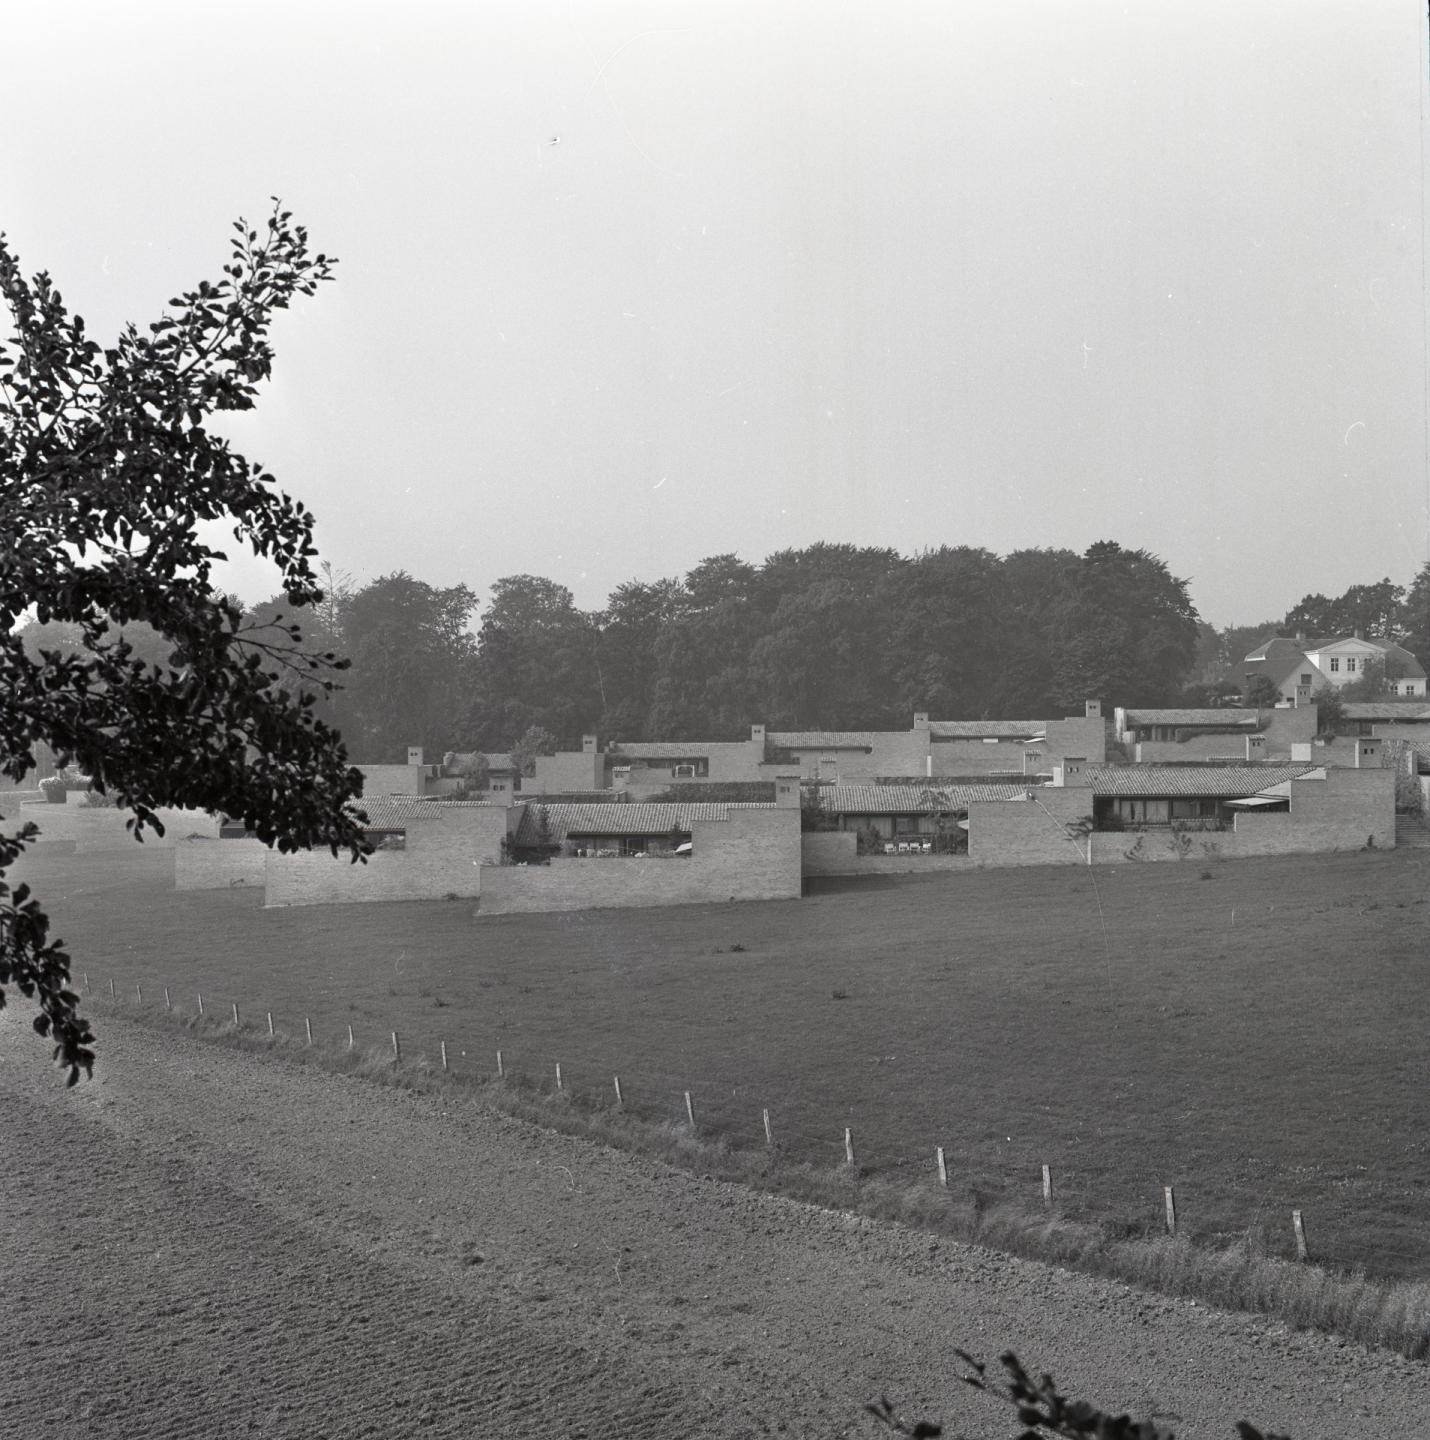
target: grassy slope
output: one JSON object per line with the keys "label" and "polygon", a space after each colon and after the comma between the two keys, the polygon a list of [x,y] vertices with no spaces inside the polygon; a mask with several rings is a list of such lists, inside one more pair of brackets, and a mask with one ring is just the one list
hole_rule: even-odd
{"label": "grassy slope", "polygon": [[849,890],[794,902],[474,919],[471,904],[392,904],[263,911],[254,892],[174,893],[161,855],[40,856],[24,865],[95,990],[144,984],[148,1001],[167,983],[179,1007],[239,1005],[300,1033],[307,1014],[321,1038],[355,1027],[359,1046],[382,1044],[395,1027],[409,1056],[447,1042],[454,1066],[487,1073],[500,1046],[509,1069],[548,1079],[560,1059],[567,1088],[607,1094],[615,1071],[633,1109],[676,1117],[690,1088],[701,1125],[753,1146],[768,1106],[779,1140],[796,1157],[837,1164],[848,1124],[866,1172],[932,1178],[933,1147],[943,1145],[958,1190],[1036,1199],[1041,1164],[1051,1165],[1060,1210],[1140,1235],[1160,1228],[1163,1184],[1175,1184],[1183,1229],[1206,1240],[1263,1232],[1269,1254],[1291,1253],[1290,1208],[1301,1207],[1317,1259],[1386,1276],[1430,1276],[1430,1172],[1423,1095],[1430,1049],[1430,955],[1426,946],[1426,851],[1217,864],[1130,866],[1096,872],[1069,868],[990,872]]}

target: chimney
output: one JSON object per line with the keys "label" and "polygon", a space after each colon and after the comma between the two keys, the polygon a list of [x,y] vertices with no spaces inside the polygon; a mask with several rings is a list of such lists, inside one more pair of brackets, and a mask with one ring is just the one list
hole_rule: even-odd
{"label": "chimney", "polygon": [[916,711],[913,716],[913,727],[914,731],[927,731],[930,727],[928,711]]}
{"label": "chimney", "polygon": [[1070,788],[1090,788],[1091,778],[1086,772],[1086,757],[1067,756],[1058,764],[1053,767],[1053,787]]}
{"label": "chimney", "polygon": [[1090,719],[1098,719],[1102,717],[1101,703],[1100,699],[1090,699],[1085,701],[1085,718]]}
{"label": "chimney", "polygon": [[582,739],[582,750],[583,754],[593,754],[597,753],[597,744],[598,738],[596,734],[583,734]]}
{"label": "chimney", "polygon": [[1265,760],[1266,756],[1266,737],[1261,734],[1248,734],[1246,738],[1246,751],[1245,758],[1249,761]]}
{"label": "chimney", "polygon": [[764,745],[766,738],[766,724],[751,724],[751,743]]}
{"label": "chimney", "polygon": [[410,765],[420,766],[424,764],[424,751],[422,746],[409,746],[407,749],[407,764]]}
{"label": "chimney", "polygon": [[796,775],[775,777],[776,807],[800,809],[800,778]]}
{"label": "chimney", "polygon": [[1354,768],[1381,769],[1382,761],[1382,738],[1374,736],[1359,738],[1355,743]]}

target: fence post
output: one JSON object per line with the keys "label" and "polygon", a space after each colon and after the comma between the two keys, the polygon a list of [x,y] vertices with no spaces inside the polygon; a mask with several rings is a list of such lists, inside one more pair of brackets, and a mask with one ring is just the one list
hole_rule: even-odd
{"label": "fence post", "polygon": [[444,1071],[448,1070],[448,1063],[447,1048],[445,1040],[440,1041],[440,1048],[441,1066]]}
{"label": "fence post", "polygon": [[1172,1236],[1176,1236],[1177,1219],[1173,1186],[1164,1186],[1164,1197],[1165,1219],[1167,1233]]}
{"label": "fence post", "polygon": [[266,1012],[267,1016],[268,1033],[270,1038],[274,1038],[275,1032],[273,1018],[271,1012]]}
{"label": "fence post", "polygon": [[142,990],[142,986],[138,983],[136,983],[136,1003],[143,1004]]}
{"label": "fence post", "polygon": [[945,1189],[948,1187],[948,1178],[944,1147],[936,1147],[936,1165],[940,1186]]}
{"label": "fence post", "polygon": [[846,1127],[844,1133],[845,1162],[847,1167],[851,1169],[855,1168],[855,1154],[851,1129]]}
{"label": "fence post", "polygon": [[305,1016],[305,1026],[306,1040],[308,1045],[312,1045],[312,1030],[310,1018]]}
{"label": "fence post", "polygon": [[623,1110],[623,1096],[619,1076],[614,1074],[613,1082],[617,1108]]}
{"label": "fence post", "polygon": [[198,1006],[198,1013],[201,1018],[204,1014],[204,1007],[201,992],[197,992]]}
{"label": "fence post", "polygon": [[165,1005],[166,1011],[172,1010],[169,987],[165,985],[164,989]]}
{"label": "fence post", "polygon": [[236,1029],[240,1027],[240,1021],[239,1008],[236,1002],[232,1002],[232,1009],[233,1023]]}
{"label": "fence post", "polygon": [[562,1078],[560,1061],[555,1063],[555,1078],[557,1091],[560,1092],[564,1089]]}
{"label": "fence post", "polygon": [[1051,1207],[1052,1201],[1052,1187],[1050,1167],[1044,1163],[1042,1167],[1042,1194],[1044,1206]]}
{"label": "fence post", "polygon": [[496,1052],[497,1076],[499,1080],[504,1078],[504,1068],[502,1051],[499,1048]]}
{"label": "fence post", "polygon": [[394,1056],[394,1064],[401,1063],[401,1056],[399,1040],[397,1032],[395,1030],[391,1032],[392,1045]]}
{"label": "fence post", "polygon": [[765,1107],[762,1111],[762,1117],[766,1146],[770,1149],[774,1149],[774,1143],[769,1110]]}
{"label": "fence post", "polygon": [[87,972],[84,972],[83,977],[85,990],[86,994],[91,993],[91,988],[89,978]]}
{"label": "fence post", "polygon": [[1304,1262],[1308,1260],[1308,1248],[1303,1225],[1301,1209],[1292,1209],[1292,1222],[1296,1247],[1296,1254],[1298,1261]]}
{"label": "fence post", "polygon": [[347,1048],[351,1051],[354,1047],[354,1037],[352,1025],[349,1023],[347,1027],[348,1039],[348,1044]]}
{"label": "fence post", "polygon": [[109,982],[110,993],[112,998],[116,997],[115,981],[111,975]]}
{"label": "fence post", "polygon": [[687,1089],[684,1093],[684,1103],[690,1128],[693,1132],[695,1128],[695,1120],[691,1095]]}

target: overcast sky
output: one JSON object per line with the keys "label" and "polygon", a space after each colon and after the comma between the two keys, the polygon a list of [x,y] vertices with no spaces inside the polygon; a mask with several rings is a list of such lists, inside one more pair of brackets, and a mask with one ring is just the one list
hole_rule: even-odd
{"label": "overcast sky", "polygon": [[[1084,547],[1104,537],[1160,554],[1217,626],[1277,616],[1304,593],[1414,574],[1427,557],[1425,18],[1423,0],[814,0],[417,4],[44,2],[6,9],[0,221],[28,271],[46,267],[100,340],[225,264],[229,223],[278,195],[340,265],[337,280],[281,322],[275,382],[233,434],[316,514],[323,556],[362,581],[395,569],[478,590],[519,571],[550,576],[594,609],[621,580],[679,574],[707,555],[734,550],[747,559],[821,540],[888,546]],[[251,600],[275,589],[272,575],[251,563],[222,577]]]}

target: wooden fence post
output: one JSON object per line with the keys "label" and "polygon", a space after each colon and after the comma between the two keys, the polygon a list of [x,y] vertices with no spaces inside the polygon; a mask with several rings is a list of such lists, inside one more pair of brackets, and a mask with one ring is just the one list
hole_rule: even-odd
{"label": "wooden fence post", "polygon": [[310,1017],[305,1017],[305,1025],[306,1041],[308,1045],[312,1045],[312,1030]]}
{"label": "wooden fence post", "polygon": [[774,1149],[774,1142],[770,1117],[769,1110],[765,1107],[762,1111],[762,1119],[766,1145],[768,1149]]}
{"label": "wooden fence post", "polygon": [[1044,1206],[1051,1207],[1052,1201],[1052,1187],[1050,1167],[1044,1163],[1042,1167],[1042,1194]]}
{"label": "wooden fence post", "polygon": [[166,1011],[172,1010],[169,987],[165,985],[164,989],[165,1005]]}
{"label": "wooden fence post", "polygon": [[401,1063],[401,1056],[399,1040],[397,1032],[395,1030],[391,1032],[392,1045],[394,1056],[394,1064]]}
{"label": "wooden fence post", "polygon": [[560,1061],[555,1063],[555,1078],[557,1091],[560,1092],[564,1089],[562,1078]]}
{"label": "wooden fence post", "polygon": [[619,1076],[614,1074],[613,1083],[617,1108],[623,1110],[623,1096]]}
{"label": "wooden fence post", "polygon": [[692,1131],[695,1129],[695,1119],[693,1111],[693,1105],[690,1091],[686,1090],[684,1092],[684,1102],[689,1125]]}
{"label": "wooden fence post", "polygon": [[1292,1220],[1296,1249],[1296,1254],[1298,1261],[1304,1262],[1308,1260],[1308,1248],[1300,1209],[1292,1209]]}
{"label": "wooden fence post", "polygon": [[204,1007],[201,992],[197,992],[198,1006],[198,1013],[201,1018],[204,1014]]}
{"label": "wooden fence post", "polygon": [[240,1021],[239,1008],[236,1002],[232,1002],[232,1009],[233,1023],[236,1028],[240,1027]]}
{"label": "wooden fence post", "polygon": [[270,1038],[275,1038],[275,1031],[273,1019],[271,1012],[266,1012],[267,1017],[268,1033]]}
{"label": "wooden fence post", "polygon": [[844,1133],[845,1162],[847,1167],[851,1169],[855,1169],[855,1154],[851,1129],[846,1127]]}
{"label": "wooden fence post", "polygon": [[448,1059],[446,1042],[443,1039],[440,1043],[440,1048],[441,1066],[444,1072],[448,1070]]}
{"label": "wooden fence post", "polygon": [[136,1003],[143,1004],[142,987],[140,984],[136,983]]}
{"label": "wooden fence post", "polygon": [[83,977],[85,990],[86,994],[91,993],[91,988],[89,978],[87,972],[84,972]]}
{"label": "wooden fence post", "polygon": [[1164,1197],[1165,1221],[1167,1232],[1170,1236],[1176,1236],[1177,1219],[1173,1186],[1164,1186]]}
{"label": "wooden fence post", "polygon": [[496,1052],[497,1076],[499,1080],[504,1078],[504,1068],[502,1051],[499,1048]]}
{"label": "wooden fence post", "polygon": [[948,1178],[944,1147],[936,1147],[936,1165],[940,1186],[945,1189],[948,1187]]}
{"label": "wooden fence post", "polygon": [[348,1038],[348,1044],[347,1048],[351,1051],[354,1047],[354,1039],[353,1028],[351,1024],[348,1024],[347,1028]]}
{"label": "wooden fence post", "polygon": [[116,997],[115,983],[113,977],[110,977],[109,982],[110,993],[112,998]]}

